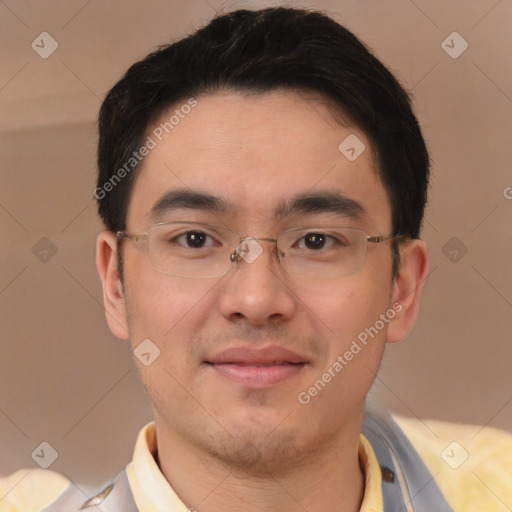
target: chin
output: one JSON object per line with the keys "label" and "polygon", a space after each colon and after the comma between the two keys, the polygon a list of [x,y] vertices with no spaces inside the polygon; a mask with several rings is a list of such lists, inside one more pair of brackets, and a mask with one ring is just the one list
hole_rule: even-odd
{"label": "chin", "polygon": [[196,443],[201,444],[204,451],[231,469],[237,469],[253,476],[267,476],[274,473],[281,473],[286,470],[295,468],[305,459],[315,454],[331,436],[311,429],[305,429],[303,425],[290,426],[286,430],[278,427],[272,430],[269,423],[265,429],[259,425],[238,425],[236,429],[229,429],[240,434],[231,436],[227,431],[218,431],[207,438],[195,439]]}

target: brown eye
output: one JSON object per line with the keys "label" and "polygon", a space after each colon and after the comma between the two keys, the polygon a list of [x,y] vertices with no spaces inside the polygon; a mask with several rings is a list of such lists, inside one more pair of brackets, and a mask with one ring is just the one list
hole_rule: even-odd
{"label": "brown eye", "polygon": [[183,236],[185,236],[187,245],[190,247],[198,248],[203,246],[207,236],[205,233],[199,232],[190,232]]}
{"label": "brown eye", "polygon": [[188,231],[181,234],[182,235],[175,236],[169,239],[169,243],[176,244],[183,246],[184,248],[199,249],[213,246],[217,245],[213,239],[210,235],[202,231]]}
{"label": "brown eye", "polygon": [[321,249],[325,246],[326,238],[325,234],[319,233],[310,233],[304,236],[305,246],[309,249],[318,250],[316,249]]}

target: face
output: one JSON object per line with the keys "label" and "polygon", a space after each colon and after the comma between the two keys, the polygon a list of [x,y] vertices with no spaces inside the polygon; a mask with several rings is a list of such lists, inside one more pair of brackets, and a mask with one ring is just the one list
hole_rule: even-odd
{"label": "face", "polygon": [[[160,355],[149,367],[138,363],[142,380],[153,403],[157,431],[166,432],[226,462],[266,469],[300,459],[335,442],[361,418],[365,398],[380,364],[387,333],[401,315],[392,305],[398,293],[391,279],[392,255],[390,242],[369,245],[364,267],[356,274],[332,279],[292,277],[282,269],[272,242],[261,242],[264,252],[252,262],[240,261],[224,276],[203,278],[178,277],[157,272],[151,265],[146,243],[124,240],[123,245],[124,275],[124,300],[116,322],[109,321],[116,335],[123,336],[115,325],[125,322],[133,349],[148,338],[160,349]],[[288,229],[317,225],[337,225],[362,228],[370,235],[392,233],[391,210],[388,196],[376,170],[369,140],[358,128],[337,124],[325,103],[317,96],[277,91],[249,98],[236,93],[199,96],[195,107],[146,155],[134,186],[127,217],[126,232],[146,233],[155,223],[182,220],[229,226],[243,236],[272,237]],[[319,207],[314,211],[294,209],[278,217],[275,210],[298,196],[338,194],[362,207],[358,211]],[[230,206],[223,212],[188,204],[152,211],[162,197],[179,189],[215,196]],[[337,147],[353,133],[367,148],[352,162]]]}

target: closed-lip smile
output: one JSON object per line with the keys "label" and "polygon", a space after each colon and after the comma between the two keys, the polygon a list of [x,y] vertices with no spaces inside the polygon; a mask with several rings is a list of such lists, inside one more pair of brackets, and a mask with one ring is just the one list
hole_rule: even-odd
{"label": "closed-lip smile", "polygon": [[274,385],[298,374],[309,363],[306,358],[290,350],[277,346],[273,346],[257,349],[253,347],[240,346],[225,349],[204,362],[220,375],[246,387],[264,387]]}

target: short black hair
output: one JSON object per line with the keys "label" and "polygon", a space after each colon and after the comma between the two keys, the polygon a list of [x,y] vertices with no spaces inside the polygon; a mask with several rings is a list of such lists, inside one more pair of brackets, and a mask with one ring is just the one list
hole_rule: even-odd
{"label": "short black hair", "polygon": [[412,238],[419,237],[426,202],[430,168],[430,159],[418,122],[412,110],[409,95],[393,75],[354,34],[328,16],[318,11],[281,7],[256,10],[238,10],[216,17],[207,25],[181,40],[162,47],[130,67],[124,76],[107,94],[99,113],[98,180],[95,192],[99,213],[107,228],[113,231],[124,230],[131,191],[140,158],[138,152],[144,143],[147,131],[165,110],[178,103],[220,91],[235,91],[258,94],[280,89],[318,92],[366,134],[373,145],[379,167],[378,172],[390,198],[394,234]]}

